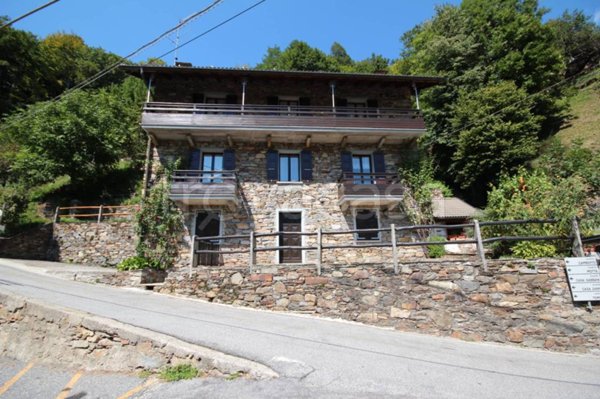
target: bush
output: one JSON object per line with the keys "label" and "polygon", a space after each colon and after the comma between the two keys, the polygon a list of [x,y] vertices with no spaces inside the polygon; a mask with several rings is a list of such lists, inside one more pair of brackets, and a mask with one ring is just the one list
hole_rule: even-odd
{"label": "bush", "polygon": [[160,377],[165,380],[170,382],[175,381],[194,378],[198,376],[199,370],[193,366],[188,364],[181,364],[176,366],[170,366],[165,369],[160,373]]}
{"label": "bush", "polygon": [[117,269],[120,271],[139,270],[147,268],[161,270],[165,268],[158,261],[152,260],[139,256],[135,256],[126,259],[117,265]]}
{"label": "bush", "polygon": [[512,254],[516,257],[525,259],[529,259],[547,257],[552,257],[556,256],[557,251],[555,246],[550,244],[539,243],[528,241],[522,241],[514,245],[511,249]]}
{"label": "bush", "polygon": [[[428,248],[428,256],[431,258],[440,258],[445,255],[446,251],[443,245],[430,245],[426,248]],[[445,242],[446,240],[445,238],[438,236],[431,236],[428,241],[431,242]]]}

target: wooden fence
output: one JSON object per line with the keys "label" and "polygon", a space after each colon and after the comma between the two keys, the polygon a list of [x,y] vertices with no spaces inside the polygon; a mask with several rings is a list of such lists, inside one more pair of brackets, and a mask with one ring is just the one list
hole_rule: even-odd
{"label": "wooden fence", "polygon": [[[488,269],[484,245],[500,241],[571,241],[573,245],[573,251],[576,256],[583,256],[583,248],[577,219],[573,219],[572,224],[571,234],[567,236],[505,236],[482,238],[481,227],[538,224],[552,224],[559,223],[555,220],[522,220],[490,221],[480,222],[476,219],[471,223],[448,225],[425,225],[397,226],[393,224],[388,228],[335,231],[325,231],[320,228],[313,232],[287,232],[259,233],[252,231],[248,234],[205,237],[193,236],[191,248],[190,275],[195,264],[196,256],[200,254],[214,254],[218,255],[235,254],[248,254],[249,271],[252,273],[256,264],[255,257],[257,252],[286,250],[315,251],[317,255],[315,264],[317,275],[321,275],[323,251],[335,249],[392,248],[392,260],[395,274],[399,272],[398,247],[468,244],[476,244],[477,254],[485,271]],[[473,228],[474,238],[468,239],[445,241],[426,241],[398,242],[397,237],[398,232],[417,231],[430,231],[434,229],[446,229],[449,228]],[[351,244],[323,245],[323,237],[337,235],[352,235],[369,232],[387,232],[391,235],[389,242],[363,242]],[[316,237],[316,244],[309,246],[279,246],[257,247],[257,238],[266,237],[281,237],[286,235],[295,236],[307,236]],[[230,240],[241,240],[239,239],[249,240],[248,249],[197,249],[197,242],[213,242],[225,243]]]}
{"label": "wooden fence", "polygon": [[99,223],[108,218],[132,218],[139,209],[139,205],[101,205],[97,206],[84,206],[56,207],[54,218],[54,223],[58,223],[61,222],[61,217],[72,219],[94,222]]}

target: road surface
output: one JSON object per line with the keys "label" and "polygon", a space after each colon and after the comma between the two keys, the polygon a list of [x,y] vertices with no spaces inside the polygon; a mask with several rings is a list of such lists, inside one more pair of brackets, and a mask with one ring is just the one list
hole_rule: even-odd
{"label": "road surface", "polygon": [[281,397],[370,398],[545,398],[600,398],[600,357],[562,354],[489,344],[463,342],[458,340],[401,332],[354,323],[292,314],[255,310],[162,295],[146,291],[85,284],[36,273],[16,265],[14,261],[0,260],[0,290],[87,312],[176,337],[183,340],[263,363],[280,374],[282,378],[265,381],[219,381],[201,380],[154,387],[139,394],[140,398],[167,397],[236,397],[277,398]]}

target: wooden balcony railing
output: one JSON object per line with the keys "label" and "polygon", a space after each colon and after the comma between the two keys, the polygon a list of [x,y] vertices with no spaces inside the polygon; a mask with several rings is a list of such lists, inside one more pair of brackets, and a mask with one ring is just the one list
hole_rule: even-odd
{"label": "wooden balcony railing", "polygon": [[242,127],[291,127],[340,128],[405,129],[414,130],[422,130],[426,128],[420,110],[408,109],[384,108],[368,108],[305,106],[220,104],[150,102],[145,104],[142,124],[156,128],[162,125],[169,128],[180,125],[203,126]]}
{"label": "wooden balcony railing", "polygon": [[170,197],[174,200],[192,204],[215,205],[220,205],[237,204],[239,197],[239,193],[238,180],[235,171],[215,171],[193,170],[176,170],[172,177],[171,184]]}
{"label": "wooden balcony railing", "polygon": [[395,173],[352,173],[344,172],[339,180],[338,195],[341,207],[354,206],[397,206],[403,198],[404,188]]}

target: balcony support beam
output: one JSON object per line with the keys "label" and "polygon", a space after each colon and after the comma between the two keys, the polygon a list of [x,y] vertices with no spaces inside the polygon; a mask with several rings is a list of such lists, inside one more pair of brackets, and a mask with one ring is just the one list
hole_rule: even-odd
{"label": "balcony support beam", "polygon": [[340,146],[343,150],[345,148],[347,143],[348,137],[349,136],[343,136],[341,142],[340,141]]}
{"label": "balcony support beam", "polygon": [[154,146],[158,146],[159,145],[158,140],[154,134],[152,133],[148,133],[148,137],[149,137],[151,141]]}
{"label": "balcony support beam", "polygon": [[305,146],[306,148],[310,148],[311,141],[311,137],[309,134],[306,138],[305,142]]}
{"label": "balcony support beam", "polygon": [[386,136],[382,136],[384,137],[381,137],[377,145],[377,148],[380,149],[381,149],[381,148],[384,144],[386,140]]}
{"label": "balcony support beam", "polygon": [[267,139],[267,148],[271,148],[272,146],[272,136],[269,134],[266,139]]}
{"label": "balcony support beam", "polygon": [[228,145],[230,146],[228,147],[233,147],[233,140],[231,136],[231,135],[228,134],[226,137]]}

